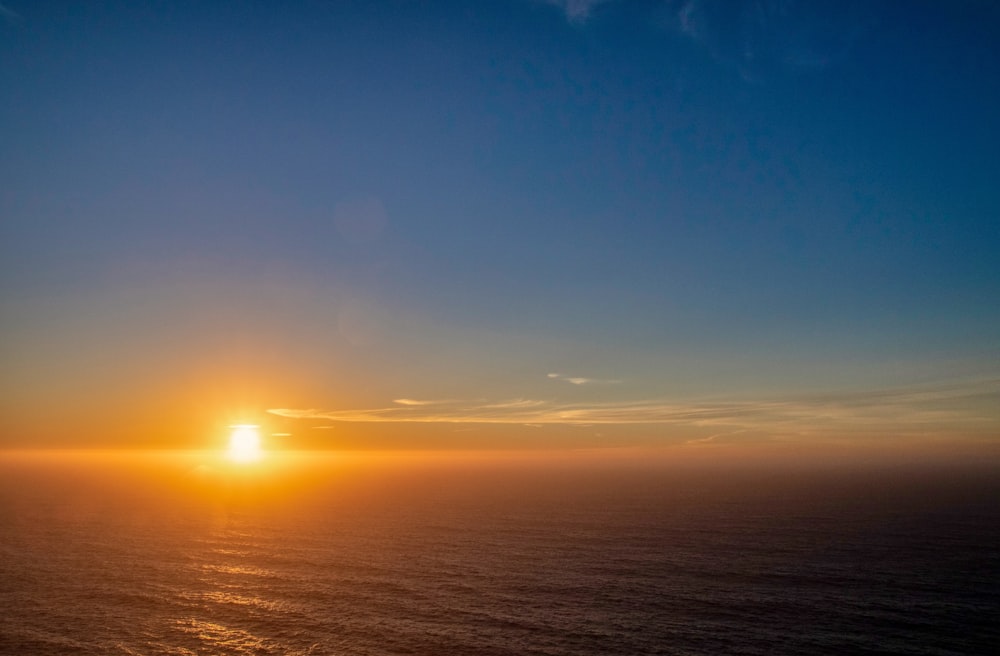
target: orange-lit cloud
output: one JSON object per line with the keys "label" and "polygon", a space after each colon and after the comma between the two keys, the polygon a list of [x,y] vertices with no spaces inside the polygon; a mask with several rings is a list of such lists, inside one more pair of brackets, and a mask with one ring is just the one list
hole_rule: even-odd
{"label": "orange-lit cloud", "polygon": [[419,406],[434,405],[452,403],[455,401],[451,400],[420,400],[407,398],[393,399],[393,403],[405,406]]}
{"label": "orange-lit cloud", "polygon": [[573,376],[568,376],[558,373],[548,373],[547,377],[551,379],[563,381],[575,385],[606,384],[618,384],[623,381],[616,379],[601,379]]}
{"label": "orange-lit cloud", "polygon": [[549,425],[608,425],[663,424],[721,428],[719,433],[700,439],[706,441],[746,431],[765,431],[773,435],[800,435],[859,430],[893,430],[896,434],[942,427],[984,429],[1000,424],[996,401],[1000,393],[1000,378],[929,386],[892,388],[872,391],[790,396],[784,399],[728,400],[709,400],[678,402],[651,400],[575,403],[520,398],[489,402],[477,401],[412,402],[392,407],[359,410],[271,409],[270,413],[289,418],[350,422],[368,422]]}

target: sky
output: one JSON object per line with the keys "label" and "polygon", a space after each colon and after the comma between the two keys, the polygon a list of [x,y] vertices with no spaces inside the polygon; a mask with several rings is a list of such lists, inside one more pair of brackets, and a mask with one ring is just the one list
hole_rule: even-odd
{"label": "sky", "polygon": [[201,2],[1,2],[0,19],[0,447],[193,447],[214,445],[232,424],[258,424],[272,448],[568,448],[656,446],[688,448],[765,445],[915,448],[928,444],[998,453],[1000,425],[1000,5],[983,1],[556,0]]}

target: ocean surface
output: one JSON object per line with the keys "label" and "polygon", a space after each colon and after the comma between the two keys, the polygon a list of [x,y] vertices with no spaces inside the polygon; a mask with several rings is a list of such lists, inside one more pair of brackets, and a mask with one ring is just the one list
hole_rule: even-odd
{"label": "ocean surface", "polygon": [[987,654],[1000,642],[1000,474],[995,467],[734,466],[711,467],[498,458],[358,459],[304,456],[294,462],[238,468],[187,456],[49,456],[0,454],[0,654],[335,654],[618,655],[665,654]]}

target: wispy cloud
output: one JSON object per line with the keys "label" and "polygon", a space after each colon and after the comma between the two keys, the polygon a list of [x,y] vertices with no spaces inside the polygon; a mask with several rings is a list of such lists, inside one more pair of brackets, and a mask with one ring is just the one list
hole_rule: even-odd
{"label": "wispy cloud", "polygon": [[623,381],[616,379],[601,379],[573,376],[569,376],[557,373],[548,373],[547,378],[562,381],[575,385],[606,384],[619,384]]}
{"label": "wispy cloud", "polygon": [[613,0],[546,0],[548,4],[556,6],[563,10],[567,18],[571,22],[580,23],[586,21],[590,16],[594,8],[600,5],[608,3]]}
{"label": "wispy cloud", "polygon": [[546,405],[546,401],[517,398],[509,400],[486,404],[480,407],[488,409],[506,409],[517,410],[542,407]]}
{"label": "wispy cloud", "polygon": [[272,414],[295,419],[317,419],[340,422],[556,425],[620,425],[653,424],[696,427],[719,427],[720,432],[710,438],[749,430],[800,435],[838,431],[970,426],[987,427],[999,425],[1000,378],[932,386],[891,388],[864,392],[846,392],[751,400],[709,400],[678,402],[647,400],[586,403],[564,403],[550,400],[517,398],[490,402],[457,400],[424,405],[414,404],[355,410],[328,410],[279,408],[268,410]]}
{"label": "wispy cloud", "polygon": [[715,442],[719,438],[748,433],[750,429],[740,429],[738,430],[721,432],[695,439],[687,440],[684,444],[692,445],[707,444]]}
{"label": "wispy cloud", "polygon": [[445,404],[455,402],[451,400],[422,400],[406,398],[394,399],[393,403],[405,406],[421,406]]}
{"label": "wispy cloud", "polygon": [[18,23],[22,21],[21,15],[11,9],[4,4],[0,2],[0,17],[11,23]]}
{"label": "wispy cloud", "polygon": [[867,3],[856,0],[843,0],[827,3],[805,2],[784,2],[762,3],[755,0],[668,0],[675,12],[677,29],[707,51],[718,62],[735,67],[748,80],[756,80],[781,71],[798,71],[822,69],[845,57],[857,41],[875,23],[875,10]]}

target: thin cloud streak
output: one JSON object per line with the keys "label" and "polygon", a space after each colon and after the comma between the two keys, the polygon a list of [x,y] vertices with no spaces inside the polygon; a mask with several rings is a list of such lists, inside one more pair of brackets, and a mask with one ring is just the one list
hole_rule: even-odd
{"label": "thin cloud streak", "polygon": [[21,15],[8,7],[4,4],[0,2],[0,17],[12,23],[18,23],[23,20]]}
{"label": "thin cloud streak", "polygon": [[622,381],[618,379],[601,379],[573,376],[568,376],[558,373],[548,373],[547,376],[550,379],[563,381],[575,385],[605,384],[609,385],[616,384],[620,384]]}
{"label": "thin cloud streak", "polygon": [[642,424],[685,425],[693,427],[719,427],[727,432],[758,430],[789,432],[801,435],[848,429],[918,429],[922,426],[985,426],[1000,423],[997,413],[986,409],[997,406],[991,401],[1000,395],[1000,378],[928,387],[912,387],[877,390],[866,393],[837,393],[799,396],[778,400],[671,402],[658,400],[593,403],[566,403],[535,399],[513,399],[489,403],[453,401],[431,405],[409,405],[361,410],[269,409],[270,413],[287,418],[366,423],[423,423],[553,425],[633,425]]}
{"label": "thin cloud streak", "polygon": [[448,400],[420,400],[407,398],[393,399],[393,403],[405,406],[415,406],[438,405],[451,402],[453,402]]}
{"label": "thin cloud streak", "polygon": [[480,407],[488,409],[509,409],[513,410],[531,408],[539,408],[546,405],[547,401],[524,399],[513,399],[511,400],[488,404]]}

